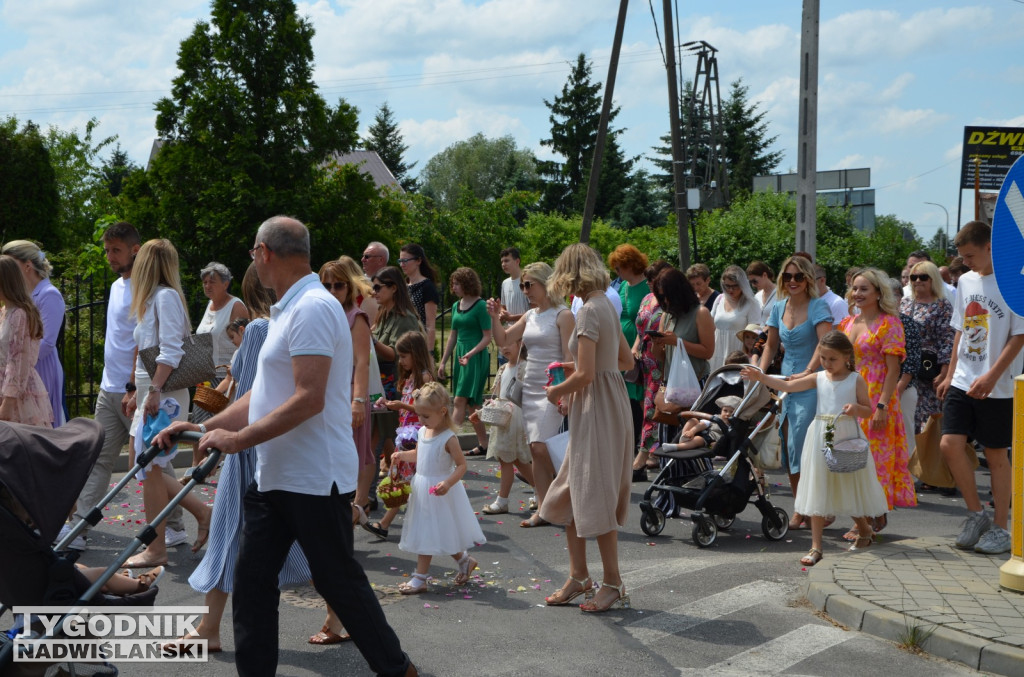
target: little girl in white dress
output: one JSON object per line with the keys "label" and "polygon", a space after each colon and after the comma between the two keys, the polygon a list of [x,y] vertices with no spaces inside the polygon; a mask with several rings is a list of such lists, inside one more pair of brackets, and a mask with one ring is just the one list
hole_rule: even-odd
{"label": "little girl in white dress", "polygon": [[[855,369],[853,347],[846,334],[832,330],[821,339],[818,348],[821,364],[824,370],[788,381],[768,376],[750,367],[740,372],[745,379],[759,381],[776,390],[799,393],[816,387],[818,400],[816,415],[806,434],[802,455],[801,474],[794,505],[794,512],[811,517],[812,548],[800,562],[808,567],[823,559],[822,536],[826,517],[841,514],[852,515],[861,534],[872,534],[869,518],[883,514],[888,510],[887,500],[878,479],[872,456],[868,453],[865,467],[853,472],[833,472],[828,469],[823,452],[826,427],[831,421],[834,426],[834,442],[864,437],[856,418],[869,418],[873,413],[866,383]],[[873,538],[863,537],[856,540],[849,550],[858,551],[871,545]]]}
{"label": "little girl in white dress", "polygon": [[468,548],[486,541],[461,480],[466,471],[466,461],[455,434],[451,413],[451,400],[445,388],[436,382],[428,382],[413,394],[415,410],[423,426],[420,430],[416,450],[396,451],[391,458],[416,464],[416,470],[410,482],[411,492],[399,546],[401,550],[418,554],[417,566],[410,582],[398,586],[402,594],[418,594],[426,591],[429,567],[433,555],[451,555],[458,565],[458,573],[454,580],[457,586],[466,583],[479,562],[468,554]]}

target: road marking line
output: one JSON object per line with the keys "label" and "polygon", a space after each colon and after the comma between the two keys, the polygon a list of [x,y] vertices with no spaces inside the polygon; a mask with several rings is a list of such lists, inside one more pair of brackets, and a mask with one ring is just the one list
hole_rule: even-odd
{"label": "road marking line", "polygon": [[735,655],[730,658],[703,669],[695,670],[688,668],[680,669],[681,674],[723,675],[775,675],[780,674],[789,668],[821,652],[853,638],[855,633],[826,625],[807,624],[790,632]]}
{"label": "road marking line", "polygon": [[649,564],[639,569],[624,573],[622,577],[627,587],[627,591],[638,590],[648,585],[655,583],[663,586],[667,580],[673,577],[695,572],[723,563],[728,558],[711,556],[702,556],[700,557],[683,557],[666,560],[661,560],[656,564]]}
{"label": "road marking line", "polygon": [[787,585],[762,580],[750,582],[670,610],[644,618],[630,625],[626,628],[634,638],[646,645],[687,630],[707,622],[765,602],[766,599],[780,600],[788,591]]}

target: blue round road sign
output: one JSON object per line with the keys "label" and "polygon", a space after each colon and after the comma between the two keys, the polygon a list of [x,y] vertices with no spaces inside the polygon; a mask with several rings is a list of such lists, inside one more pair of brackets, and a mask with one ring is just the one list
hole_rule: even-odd
{"label": "blue round road sign", "polygon": [[1014,314],[1024,315],[1024,155],[1016,160],[1004,179],[998,198],[993,218],[992,243],[992,257],[997,286],[1004,299]]}

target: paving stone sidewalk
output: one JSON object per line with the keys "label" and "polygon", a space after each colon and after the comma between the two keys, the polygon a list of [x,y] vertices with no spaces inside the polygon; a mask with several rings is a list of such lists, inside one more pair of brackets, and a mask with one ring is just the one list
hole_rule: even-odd
{"label": "paving stone sidewalk", "polygon": [[824,561],[810,570],[805,592],[809,601],[837,622],[858,630],[903,644],[915,626],[919,627],[920,648],[933,655],[961,662],[981,672],[1018,676],[1024,674],[1024,594],[1002,589],[999,585],[999,567],[1008,559],[1007,555],[987,556],[955,549],[950,538],[935,537],[904,540],[888,544],[876,544],[864,552]]}

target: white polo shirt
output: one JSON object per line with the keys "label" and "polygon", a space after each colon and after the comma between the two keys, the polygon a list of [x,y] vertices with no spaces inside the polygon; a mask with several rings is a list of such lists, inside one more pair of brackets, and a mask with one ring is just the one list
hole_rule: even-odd
{"label": "white polo shirt", "polygon": [[281,300],[271,307],[268,334],[259,355],[257,371],[250,395],[249,422],[253,423],[272,412],[296,392],[291,358],[302,356],[325,356],[331,358],[323,410],[282,435],[257,445],[257,463],[255,477],[260,492],[279,490],[312,495],[329,495],[335,483],[340,493],[354,492],[357,483],[358,461],[351,426],[350,404],[352,363],[352,345],[350,331],[341,305],[322,285],[317,275],[312,273],[294,283]]}

